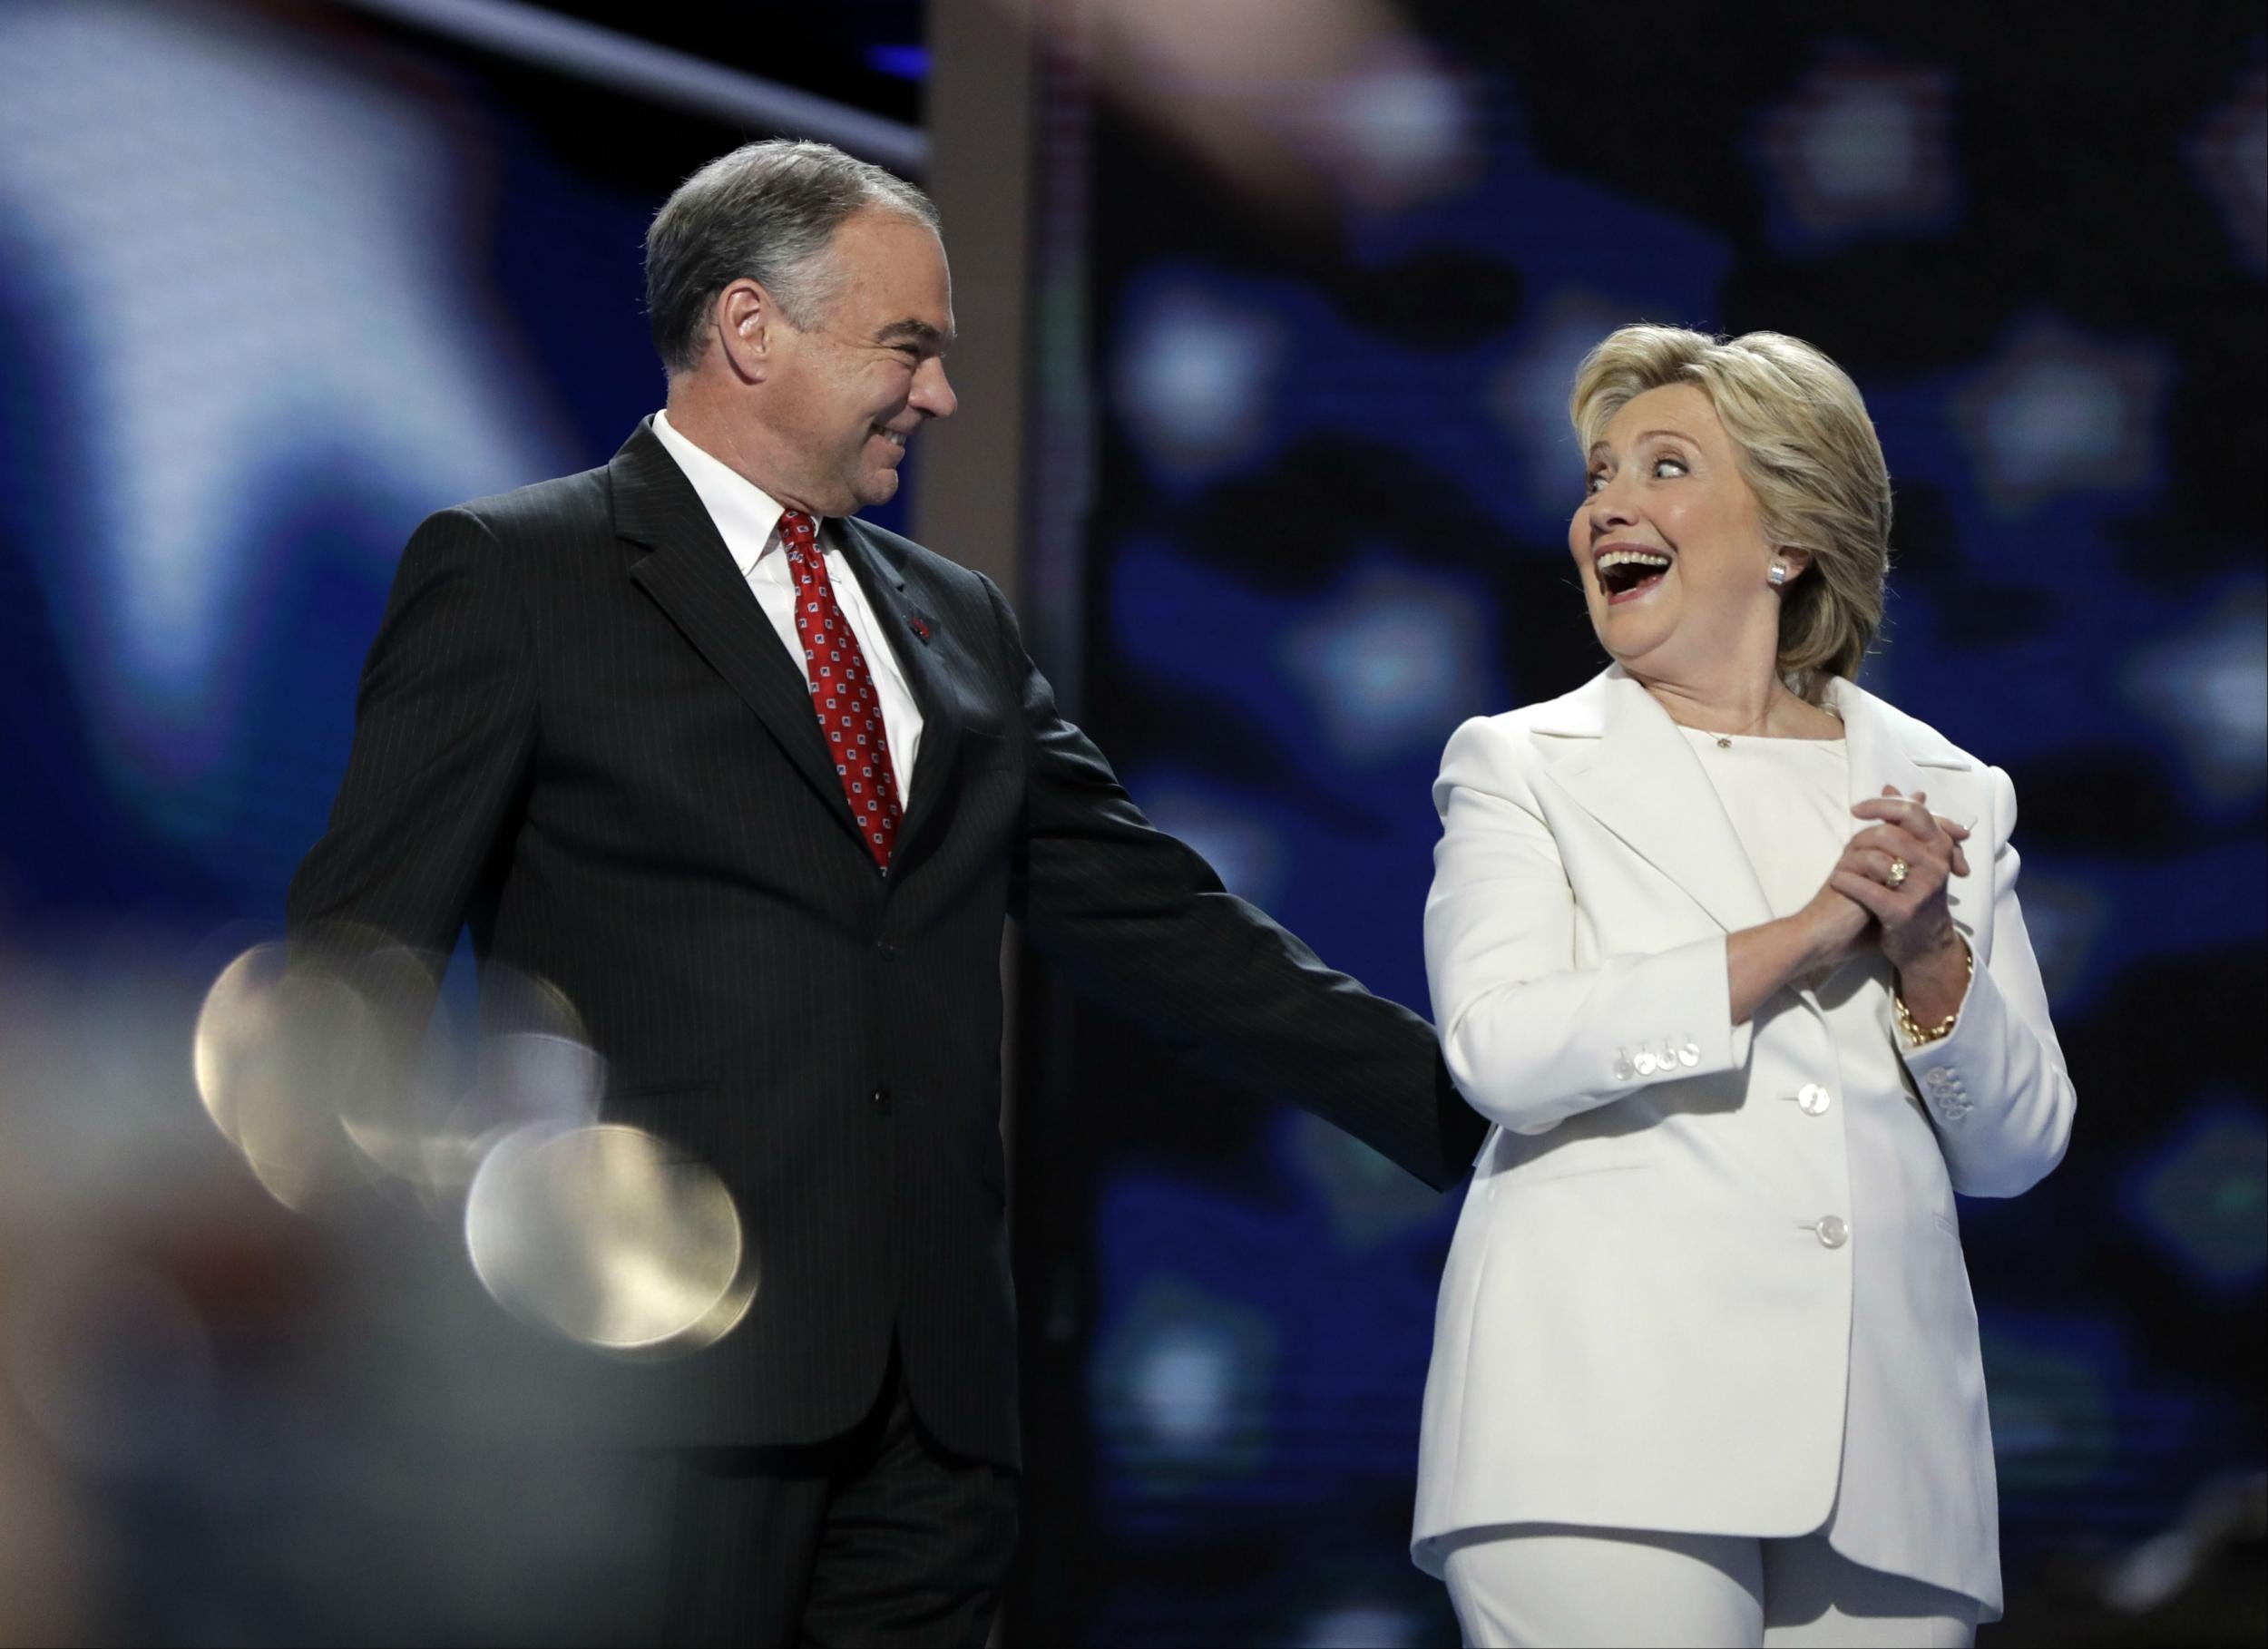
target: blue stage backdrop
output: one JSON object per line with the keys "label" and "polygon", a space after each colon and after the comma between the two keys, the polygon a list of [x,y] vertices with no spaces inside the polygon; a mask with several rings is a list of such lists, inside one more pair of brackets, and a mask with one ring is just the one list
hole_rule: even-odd
{"label": "blue stage backdrop", "polygon": [[[1961,1209],[1989,1372],[2011,1595],[2002,1642],[2146,1639],[2148,1592],[2106,1603],[2097,1560],[2171,1525],[2199,1493],[2260,1468],[2263,1244],[2263,49],[2248,9],[2033,11],[2046,35],[1989,9],[1944,7],[1828,27],[1811,8],[1610,12],[1442,3],[1413,7],[1437,55],[1398,110],[1410,141],[1456,155],[1447,185],[1404,210],[1299,218],[1235,195],[1154,134],[1105,115],[1095,130],[1089,298],[1100,442],[1085,559],[1083,716],[1156,821],[1201,847],[1227,881],[1382,994],[1424,1005],[1420,921],[1438,827],[1428,796],[1444,738],[1461,719],[1560,694],[1601,667],[1565,547],[1584,472],[1564,411],[1578,357],[1612,327],[1635,319],[1800,335],[1844,363],[1869,398],[1897,487],[1893,596],[1865,683],[2014,776],[2024,897],[2082,1106],[2068,1160],[2028,1198]],[[1085,1441],[1031,1534],[1031,1587],[1052,1627],[1097,1644],[1454,1642],[1444,1601],[1403,1555],[1435,1286],[1455,1208],[1321,1125],[1197,1085],[1101,1012],[1037,1016],[1049,1078],[1024,1128],[1027,1301],[1035,1360],[1082,1382],[1086,1414],[1044,1417],[1034,1471]],[[1257,85],[1256,105],[1296,107],[1322,89]]]}
{"label": "blue stage backdrop", "polygon": [[0,686],[20,707],[0,737],[12,775],[37,776],[37,805],[10,805],[0,829],[0,906],[19,928],[128,912],[171,924],[274,915],[295,860],[318,833],[344,766],[356,680],[403,542],[424,514],[459,501],[602,463],[665,391],[643,325],[640,262],[645,221],[679,176],[748,134],[376,26],[338,7],[11,5],[0,16],[0,405],[8,455],[0,483]]}

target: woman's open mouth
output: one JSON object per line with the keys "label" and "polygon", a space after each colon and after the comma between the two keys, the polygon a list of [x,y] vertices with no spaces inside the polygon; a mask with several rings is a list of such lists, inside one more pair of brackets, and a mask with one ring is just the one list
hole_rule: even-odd
{"label": "woman's open mouth", "polygon": [[1610,605],[1636,599],[1658,583],[1672,563],[1670,556],[1657,551],[1628,548],[1612,548],[1599,554],[1594,567],[1603,593]]}

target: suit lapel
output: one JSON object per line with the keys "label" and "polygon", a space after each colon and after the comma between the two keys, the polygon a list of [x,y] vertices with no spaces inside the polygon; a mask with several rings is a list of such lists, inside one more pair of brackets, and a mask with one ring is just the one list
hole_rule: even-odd
{"label": "suit lapel", "polygon": [[[1928,783],[1876,700],[1838,678],[1830,688],[1830,700],[1844,722],[1852,804],[1881,796],[1885,785],[1894,785],[1903,796],[1928,790]],[[1853,819],[1853,832],[1862,827],[1863,822]]]}
{"label": "suit lapel", "polygon": [[[1677,883],[1728,932],[1758,925],[1772,915],[1755,873],[1691,745],[1650,695],[1617,666],[1540,715],[1531,725],[1535,733],[1584,742],[1549,769],[1571,796],[1628,845]],[[1932,810],[1972,823],[1982,806],[1973,789],[1974,763],[1943,739],[1846,680],[1832,680],[1826,701],[1843,720],[1852,804],[1880,795],[1887,784],[1907,795],[1928,791]]]}
{"label": "suit lapel", "polygon": [[847,518],[836,522],[846,556],[881,630],[880,643],[892,648],[924,719],[921,747],[910,782],[910,803],[901,826],[893,865],[899,864],[938,815],[961,747],[962,731],[937,633],[937,619],[909,593],[907,572],[862,522]]}
{"label": "suit lapel", "polygon": [[[1983,804],[1974,788],[1975,763],[1925,725],[1912,720],[1853,684],[1838,678],[1830,684],[1829,701],[1845,724],[1853,804],[1882,795],[1884,785],[1893,785],[1906,797],[1925,791],[1931,812],[1974,824]],[[1862,822],[1853,820],[1854,833]]]}
{"label": "suit lapel", "polygon": [[809,701],[808,678],[795,666],[694,490],[650,427],[643,423],[608,465],[617,535],[647,550],[628,571],[718,674],[755,713],[842,827],[855,837],[855,825]]}
{"label": "suit lapel", "polygon": [[1571,753],[1552,766],[1552,773],[1573,798],[1625,844],[1677,883],[1728,932],[1772,920],[1757,875],[1688,740],[1643,688],[1615,666],[1568,702],[1577,713],[1567,732],[1598,731],[1589,748]]}

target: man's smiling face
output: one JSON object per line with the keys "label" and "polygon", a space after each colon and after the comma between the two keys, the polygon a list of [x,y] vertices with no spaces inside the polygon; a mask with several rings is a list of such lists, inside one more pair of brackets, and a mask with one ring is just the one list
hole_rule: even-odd
{"label": "man's smiling face", "polygon": [[907,439],[927,418],[950,416],[957,405],[942,358],[954,337],[949,269],[941,242],[931,229],[908,215],[883,209],[867,209],[845,220],[819,257],[830,262],[807,328],[776,325],[759,416],[783,470],[771,485],[782,501],[821,515],[848,515],[894,497]]}

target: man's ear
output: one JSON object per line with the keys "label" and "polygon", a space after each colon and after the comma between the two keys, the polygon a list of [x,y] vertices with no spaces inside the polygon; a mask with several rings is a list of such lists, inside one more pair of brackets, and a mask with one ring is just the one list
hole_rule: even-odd
{"label": "man's ear", "polygon": [[780,325],[777,305],[766,288],[753,279],[742,278],[730,283],[720,292],[712,307],[712,327],[725,358],[738,377],[748,382],[762,381],[768,371],[776,328]]}

